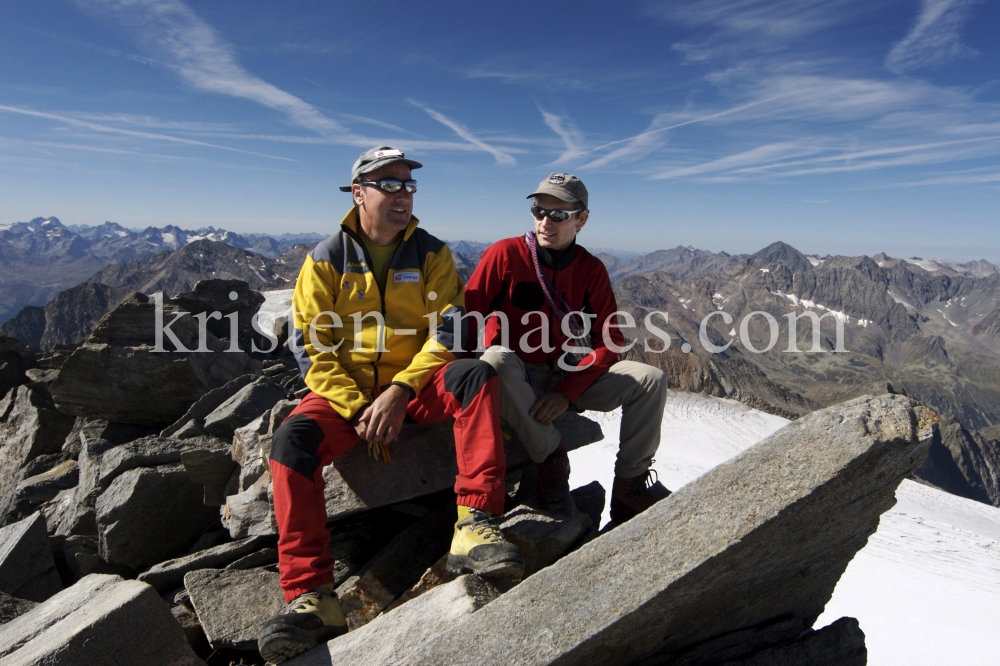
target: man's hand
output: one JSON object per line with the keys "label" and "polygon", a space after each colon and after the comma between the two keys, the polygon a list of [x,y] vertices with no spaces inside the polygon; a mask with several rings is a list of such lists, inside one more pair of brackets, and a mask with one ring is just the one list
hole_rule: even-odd
{"label": "man's hand", "polygon": [[363,440],[388,444],[398,437],[406,412],[407,407],[412,395],[409,390],[398,385],[391,385],[370,405],[350,422]]}
{"label": "man's hand", "polygon": [[563,394],[555,390],[551,390],[546,392],[538,398],[529,411],[529,415],[544,424],[550,424],[556,418],[567,410],[570,405],[569,399]]}

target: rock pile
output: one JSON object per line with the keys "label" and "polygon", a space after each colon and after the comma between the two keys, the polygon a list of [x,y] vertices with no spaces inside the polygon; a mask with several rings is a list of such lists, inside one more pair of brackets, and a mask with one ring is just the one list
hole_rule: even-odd
{"label": "rock pile", "polygon": [[[802,655],[827,655],[833,663],[864,663],[864,638],[856,622],[846,619],[818,632],[810,630],[849,560],[874,530],[900,479],[920,465],[932,416],[904,396],[861,399],[809,415],[681,490],[631,522],[599,534],[605,492],[597,483],[573,491],[579,512],[568,516],[547,516],[532,505],[533,466],[516,438],[507,442],[509,500],[502,529],[526,556],[527,576],[522,583],[495,584],[470,576],[456,577],[443,569],[454,519],[455,453],[450,423],[407,427],[391,448],[392,463],[374,461],[358,446],[324,471],[335,581],[352,633],[295,659],[291,664],[591,663],[599,664],[806,663]],[[0,624],[0,664],[111,664],[126,660],[142,664],[260,663],[255,637],[262,623],[282,609],[268,456],[272,434],[307,391],[289,354],[229,352],[231,341],[178,318],[172,329],[182,347],[207,347],[210,352],[155,351],[155,298],[132,294],[100,321],[89,339],[74,347],[21,357],[0,405]],[[195,308],[195,301],[223,306],[230,289],[250,311],[261,306],[259,295],[220,281],[163,303],[169,317]],[[570,449],[601,439],[600,426],[578,415],[566,413],[556,423]],[[244,334],[245,310],[235,309],[236,339]]]}

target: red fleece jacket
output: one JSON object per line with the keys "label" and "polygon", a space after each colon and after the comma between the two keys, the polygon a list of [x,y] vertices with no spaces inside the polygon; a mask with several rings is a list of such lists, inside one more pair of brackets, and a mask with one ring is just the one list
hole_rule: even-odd
{"label": "red fleece jacket", "polygon": [[[524,362],[533,364],[552,363],[564,352],[563,344],[568,338],[563,333],[560,321],[550,308],[536,276],[526,239],[522,236],[499,241],[487,249],[466,287],[465,297],[468,312],[479,312],[485,316],[493,312],[503,312],[508,320],[510,346]],[[563,252],[552,252],[538,246],[538,258],[544,274],[571,310],[597,316],[587,318],[590,325],[592,355],[581,363],[593,362],[587,369],[567,373],[554,388],[573,402],[617,360],[619,354],[606,346],[605,337],[620,348],[624,340],[615,318],[610,319],[611,327],[605,326],[618,307],[604,263],[575,243]],[[493,316],[486,324],[485,347],[502,343],[499,320]],[[540,312],[548,321],[548,339],[544,341],[541,327],[542,317],[535,313],[522,322],[528,312]],[[470,317],[470,340],[476,340],[475,322]],[[537,351],[524,351],[523,345]]]}

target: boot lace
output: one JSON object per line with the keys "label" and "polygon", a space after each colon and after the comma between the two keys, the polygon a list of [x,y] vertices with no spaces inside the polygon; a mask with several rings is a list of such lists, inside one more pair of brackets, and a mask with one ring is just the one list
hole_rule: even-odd
{"label": "boot lace", "polygon": [[293,600],[289,605],[286,612],[306,612],[316,608],[321,600],[323,593],[319,591],[315,590],[300,595]]}
{"label": "boot lace", "polygon": [[470,532],[474,532],[484,539],[493,543],[504,542],[505,538],[500,530],[498,517],[490,515],[482,511],[474,511],[475,522],[467,528]]}
{"label": "boot lace", "polygon": [[646,498],[650,493],[650,488],[658,482],[658,474],[654,469],[650,468],[642,475],[632,480],[631,486],[626,493],[628,497]]}

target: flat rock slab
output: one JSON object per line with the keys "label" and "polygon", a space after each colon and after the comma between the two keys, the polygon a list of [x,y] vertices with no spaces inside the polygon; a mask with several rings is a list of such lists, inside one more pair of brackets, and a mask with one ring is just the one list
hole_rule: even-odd
{"label": "flat rock slab", "polygon": [[[451,421],[429,425],[407,424],[396,441],[389,445],[391,463],[386,463],[372,459],[363,445],[355,446],[323,470],[327,515],[331,520],[369,509],[396,503],[453,487],[458,470]],[[563,441],[570,450],[600,440],[603,434],[598,424],[575,413],[565,413],[554,422],[563,435]],[[505,443],[508,470],[527,464],[529,459],[522,445],[516,439]]]}
{"label": "flat rock slab", "polygon": [[[492,584],[476,576],[464,575],[447,584],[439,586],[404,605],[379,617],[367,625],[285,662],[286,666],[328,666],[332,664],[347,666],[387,666],[402,663],[414,650],[462,619],[478,610],[498,597],[500,593]],[[478,638],[470,637],[470,642],[474,644]]]}
{"label": "flat rock slab", "polygon": [[116,477],[95,502],[95,511],[99,537],[100,555],[104,561],[141,570],[182,553],[192,546],[204,529],[218,520],[217,508],[203,506],[203,486],[192,481],[180,463],[149,468],[130,469]]}
{"label": "flat rock slab", "polygon": [[535,574],[492,604],[433,639],[398,663],[412,664],[586,664],[590,666],[629,664],[656,655],[672,658],[665,663],[708,663],[735,659],[796,638],[810,628],[826,604],[846,566],[878,526],[880,515],[894,504],[897,484],[922,463],[937,416],[902,395],[867,396],[810,414],[794,422],[729,461],[718,466],[643,513]]}
{"label": "flat rock slab", "polygon": [[39,512],[10,525],[0,529],[0,591],[18,598],[30,601],[41,602],[62,590],[63,586],[56,570],[43,515]]}
{"label": "flat rock slab", "polygon": [[202,430],[205,418],[222,404],[254,380],[254,375],[247,374],[236,378],[221,387],[210,390],[190,406],[186,412],[173,424],[160,432],[160,437],[173,437],[186,426],[193,422],[198,430]]}
{"label": "flat rock slab", "polygon": [[138,576],[138,580],[149,584],[162,593],[175,589],[183,583],[184,575],[194,570],[224,567],[246,556],[273,544],[273,539],[269,537],[253,537],[223,544],[182,557],[158,563]]}
{"label": "flat rock slab", "polygon": [[289,396],[287,391],[267,377],[262,377],[241,389],[204,418],[204,429],[207,433],[231,440],[236,429],[246,425]]}
{"label": "flat rock slab", "polygon": [[231,648],[242,650],[256,650],[259,631],[264,622],[282,612],[285,606],[283,593],[279,585],[279,574],[265,569],[239,570],[207,570],[192,571],[184,576],[184,583],[192,603],[211,646],[216,649]]}
{"label": "flat rock slab", "polygon": [[166,603],[146,584],[113,576],[92,574],[21,616],[0,627],[0,663],[21,666],[120,666],[124,663],[152,666],[204,666],[204,662],[195,655]]}

